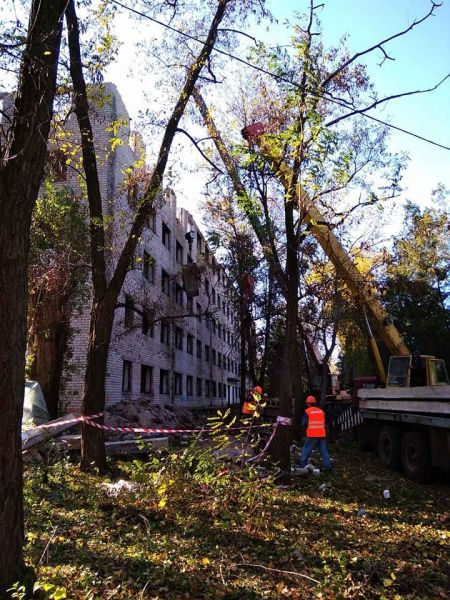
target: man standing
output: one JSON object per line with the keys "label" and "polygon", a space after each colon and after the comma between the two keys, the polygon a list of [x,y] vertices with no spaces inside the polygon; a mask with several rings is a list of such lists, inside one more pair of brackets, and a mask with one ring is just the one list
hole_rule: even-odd
{"label": "man standing", "polygon": [[332,469],[326,441],[325,414],[323,410],[317,406],[317,402],[315,397],[310,395],[306,399],[306,404],[308,407],[305,411],[302,422],[302,426],[306,428],[306,441],[302,453],[300,464],[300,469],[305,469],[314,447],[318,445],[325,471]]}

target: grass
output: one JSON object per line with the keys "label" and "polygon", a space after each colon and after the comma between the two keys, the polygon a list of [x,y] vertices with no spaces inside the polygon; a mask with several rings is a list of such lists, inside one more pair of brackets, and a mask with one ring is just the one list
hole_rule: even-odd
{"label": "grass", "polygon": [[[449,486],[444,483],[420,486],[384,469],[375,456],[360,451],[350,443],[331,450],[336,462],[333,473],[318,477],[298,478],[294,489],[280,490],[268,483],[249,480],[245,474],[223,472],[223,466],[206,465],[202,472],[165,467],[163,462],[116,464],[115,476],[139,479],[142,485],[137,493],[109,498],[100,483],[111,480],[79,472],[77,467],[67,462],[60,462],[50,467],[47,483],[40,467],[28,465],[26,473],[26,503],[27,559],[35,568],[39,580],[65,589],[67,598],[75,599],[114,598],[244,600],[289,598],[294,599],[448,598],[447,582],[450,571],[448,559],[449,532],[448,511]],[[382,493],[387,486],[392,498],[385,501]],[[358,509],[365,509],[365,516],[358,516]],[[326,490],[318,489],[325,482]]]}

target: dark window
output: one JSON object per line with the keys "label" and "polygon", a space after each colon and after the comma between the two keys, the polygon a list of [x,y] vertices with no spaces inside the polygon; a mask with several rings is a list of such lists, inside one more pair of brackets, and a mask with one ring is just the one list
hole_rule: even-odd
{"label": "dark window", "polygon": [[150,213],[148,218],[147,223],[148,228],[152,230],[154,232],[156,232],[156,213],[155,209],[152,209],[151,213]]}
{"label": "dark window", "polygon": [[154,283],[155,275],[155,265],[153,259],[148,252],[144,251],[142,261],[142,267],[143,277],[152,283]]}
{"label": "dark window", "polygon": [[162,369],[160,371],[160,394],[169,394],[170,390],[169,389],[169,371]]}
{"label": "dark window", "polygon": [[197,340],[196,345],[196,354],[197,358],[202,358],[202,344],[201,340]]}
{"label": "dark window", "polygon": [[209,380],[205,380],[205,397],[209,397],[210,395],[210,382]]}
{"label": "dark window", "polygon": [[180,373],[174,373],[174,394],[177,395],[182,395],[182,374]]}
{"label": "dark window", "polygon": [[213,287],[211,294],[211,300],[214,304],[216,301],[216,293],[214,288]]}
{"label": "dark window", "polygon": [[181,285],[177,284],[176,283],[175,290],[175,301],[181,306],[185,305],[184,304],[183,299],[183,289]]}
{"label": "dark window", "polygon": [[221,368],[222,366],[222,353],[220,352],[219,351],[217,356],[218,358],[218,367]]}
{"label": "dark window", "polygon": [[205,344],[205,361],[208,362],[209,362],[210,358],[209,354],[210,350],[210,346]]}
{"label": "dark window", "polygon": [[131,392],[132,386],[132,362],[125,360],[123,361],[122,384],[122,392],[127,393]]}
{"label": "dark window", "polygon": [[202,380],[201,378],[197,378],[196,381],[196,395],[197,397],[201,397],[202,395]]}
{"label": "dark window", "polygon": [[48,159],[48,165],[47,169],[51,178],[57,182],[66,181],[67,177],[67,156],[65,152],[59,149],[54,149],[49,152]]}
{"label": "dark window", "polygon": [[161,287],[163,292],[169,296],[170,296],[170,277],[168,273],[163,269],[162,268],[161,283]]}
{"label": "dark window", "polygon": [[184,252],[183,246],[177,241],[176,242],[176,262],[181,265],[183,264]]}
{"label": "dark window", "polygon": [[215,398],[217,394],[216,393],[216,383],[215,381],[211,381],[211,386],[210,393],[211,397]]}
{"label": "dark window", "polygon": [[160,339],[161,343],[168,345],[169,345],[170,341],[170,324],[168,323],[161,323],[161,332]]}
{"label": "dark window", "polygon": [[210,290],[210,285],[209,280],[205,278],[204,283],[205,292],[207,296],[209,296]]}
{"label": "dark window", "polygon": [[124,324],[126,328],[130,328],[133,326],[134,308],[134,302],[132,296],[131,296],[127,294],[125,296],[125,305]]}
{"label": "dark window", "polygon": [[186,395],[189,396],[193,396],[193,376],[189,375],[187,375],[186,380]]}
{"label": "dark window", "polygon": [[192,335],[191,334],[187,334],[186,348],[186,352],[191,355],[193,354],[193,343],[194,339]]}
{"label": "dark window", "polygon": [[150,337],[154,337],[154,326],[146,312],[144,312],[142,316],[142,333],[145,335],[150,335]]}
{"label": "dark window", "polygon": [[213,349],[211,351],[211,361],[213,365],[216,365],[216,351],[217,350]]}
{"label": "dark window", "polygon": [[217,300],[218,308],[221,309],[221,297],[218,293],[217,295]]}
{"label": "dark window", "polygon": [[171,232],[167,225],[163,222],[162,223],[162,242],[165,247],[170,251],[171,239]]}
{"label": "dark window", "polygon": [[144,394],[148,394],[152,393],[153,387],[153,367],[146,365],[141,365],[141,387],[140,391]]}
{"label": "dark window", "polygon": [[203,239],[200,233],[197,233],[197,254],[201,254],[202,252]]}
{"label": "dark window", "polygon": [[187,311],[189,314],[193,314],[193,299],[191,298],[187,298]]}
{"label": "dark window", "polygon": [[175,345],[176,349],[182,350],[183,348],[183,331],[180,327],[175,327]]}
{"label": "dark window", "polygon": [[218,382],[218,397],[221,398],[222,396],[222,383],[220,382]]}

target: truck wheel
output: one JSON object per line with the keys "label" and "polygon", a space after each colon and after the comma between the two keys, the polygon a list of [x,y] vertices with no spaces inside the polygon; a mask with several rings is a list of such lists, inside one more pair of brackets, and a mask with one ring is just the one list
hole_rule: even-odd
{"label": "truck wheel", "polygon": [[422,483],[430,481],[432,474],[429,445],[425,435],[420,432],[409,432],[405,434],[402,443],[402,463],[405,474],[410,479]]}
{"label": "truck wheel", "polygon": [[381,430],[378,439],[378,453],[381,460],[385,465],[392,469],[399,469],[401,466],[401,445],[399,432],[394,427],[388,426],[384,426]]}

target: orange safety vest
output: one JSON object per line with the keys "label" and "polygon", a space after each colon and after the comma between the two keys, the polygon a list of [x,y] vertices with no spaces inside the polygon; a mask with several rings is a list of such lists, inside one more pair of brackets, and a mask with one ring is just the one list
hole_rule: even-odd
{"label": "orange safety vest", "polygon": [[311,407],[306,409],[305,413],[308,417],[308,424],[306,434],[307,437],[317,437],[321,438],[326,437],[325,420],[325,416],[324,411],[317,407]]}

